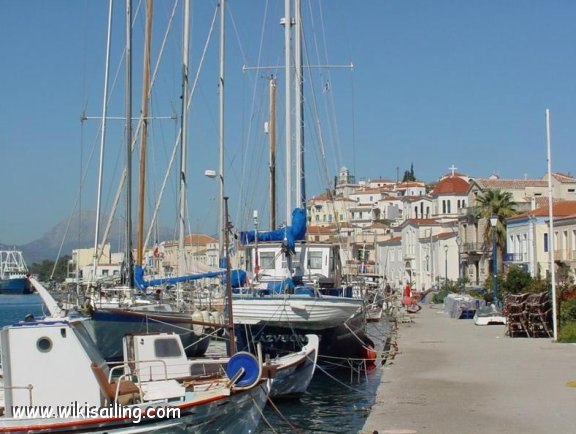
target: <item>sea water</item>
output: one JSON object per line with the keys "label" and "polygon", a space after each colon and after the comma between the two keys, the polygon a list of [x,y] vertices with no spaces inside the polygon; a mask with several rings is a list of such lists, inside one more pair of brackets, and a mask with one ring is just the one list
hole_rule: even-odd
{"label": "sea water", "polygon": [[44,311],[46,310],[39,295],[35,294],[29,294],[27,295],[0,295],[0,327],[22,321],[29,314],[37,317],[45,315]]}
{"label": "sea water", "polygon": [[[299,398],[274,402],[265,407],[262,420],[256,432],[260,434],[283,433],[357,433],[362,429],[375,398],[376,390],[380,382],[383,371],[382,367],[378,366],[370,372],[358,373],[348,369],[334,370],[325,370],[318,368],[306,393]],[[46,315],[46,310],[38,294],[29,295],[0,295],[0,327],[22,321],[28,315],[39,317]],[[383,339],[388,333],[388,326],[384,323],[375,323],[368,326],[368,334],[375,342]]]}

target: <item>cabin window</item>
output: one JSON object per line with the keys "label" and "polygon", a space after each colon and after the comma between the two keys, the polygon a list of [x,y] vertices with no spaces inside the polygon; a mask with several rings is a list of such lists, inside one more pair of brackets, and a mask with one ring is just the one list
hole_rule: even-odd
{"label": "cabin window", "polygon": [[37,349],[41,352],[46,353],[50,351],[51,351],[53,345],[51,339],[47,337],[42,337],[37,340]]}
{"label": "cabin window", "polygon": [[318,269],[318,270],[322,269],[322,252],[309,252],[308,255],[308,263],[309,269]]}
{"label": "cabin window", "polygon": [[[300,252],[296,252],[296,253],[292,255],[292,259],[291,264],[292,262],[292,267],[294,267],[298,264],[300,263]],[[287,269],[288,267],[287,259],[285,255],[282,255],[282,269]],[[273,268],[275,267],[270,267]]]}
{"label": "cabin window", "polygon": [[275,261],[274,263],[275,256],[274,252],[261,252],[259,253],[260,259],[260,264],[259,264],[261,268],[270,269],[274,269],[275,267]]}
{"label": "cabin window", "polygon": [[182,355],[180,348],[176,339],[180,338],[161,338],[154,341],[154,347],[155,357],[160,358],[177,357],[181,357]]}

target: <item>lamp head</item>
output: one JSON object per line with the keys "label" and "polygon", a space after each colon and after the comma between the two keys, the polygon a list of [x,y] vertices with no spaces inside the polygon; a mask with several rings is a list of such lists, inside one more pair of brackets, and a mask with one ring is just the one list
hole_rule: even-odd
{"label": "lamp head", "polygon": [[490,223],[492,227],[496,227],[496,226],[498,222],[498,217],[496,216],[491,216],[490,219]]}

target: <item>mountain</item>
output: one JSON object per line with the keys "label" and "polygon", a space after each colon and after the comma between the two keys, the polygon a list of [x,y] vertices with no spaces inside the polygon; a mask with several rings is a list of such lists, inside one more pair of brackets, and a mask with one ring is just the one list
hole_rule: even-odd
{"label": "mountain", "polygon": [[[19,246],[7,246],[0,243],[0,249],[5,250],[14,248],[22,251],[27,264],[38,263],[47,260],[55,261],[60,257],[72,254],[72,250],[82,248],[89,248],[94,246],[94,230],[96,223],[96,213],[92,211],[85,211],[74,214],[71,219],[63,221],[57,224],[40,238],[29,243]],[[114,220],[109,241],[111,245],[112,251],[123,251],[125,247],[123,222],[119,219]],[[159,241],[173,238],[173,231],[161,227],[159,234]],[[101,219],[101,236],[108,217],[104,215]]]}

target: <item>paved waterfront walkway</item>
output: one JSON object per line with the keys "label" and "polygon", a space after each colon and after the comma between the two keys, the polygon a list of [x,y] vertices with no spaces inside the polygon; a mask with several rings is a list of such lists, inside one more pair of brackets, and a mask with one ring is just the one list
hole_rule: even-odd
{"label": "paved waterfront walkway", "polygon": [[508,338],[505,334],[505,326],[475,326],[472,320],[451,319],[441,311],[442,306],[424,305],[422,310],[413,316],[413,324],[399,324],[398,339],[399,352],[390,366],[385,368],[373,407],[361,433],[434,433],[442,434],[523,433],[576,433],[576,387],[568,387],[567,383],[576,381],[576,344],[553,343],[551,339]]}

